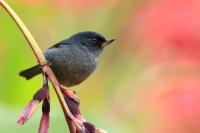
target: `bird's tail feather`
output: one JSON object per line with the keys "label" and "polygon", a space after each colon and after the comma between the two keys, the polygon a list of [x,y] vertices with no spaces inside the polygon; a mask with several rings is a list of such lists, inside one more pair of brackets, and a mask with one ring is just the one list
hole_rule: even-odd
{"label": "bird's tail feather", "polygon": [[35,65],[37,66],[34,66],[30,68],[20,72],[19,75],[27,79],[27,80],[30,79],[39,74],[43,71],[42,70],[40,65]]}

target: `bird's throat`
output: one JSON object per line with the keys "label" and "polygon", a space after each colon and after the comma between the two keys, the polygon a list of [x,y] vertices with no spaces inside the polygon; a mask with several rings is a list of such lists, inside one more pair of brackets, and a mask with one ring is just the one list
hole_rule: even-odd
{"label": "bird's throat", "polygon": [[96,47],[88,47],[89,52],[93,55],[97,57],[101,54],[102,50],[102,48]]}

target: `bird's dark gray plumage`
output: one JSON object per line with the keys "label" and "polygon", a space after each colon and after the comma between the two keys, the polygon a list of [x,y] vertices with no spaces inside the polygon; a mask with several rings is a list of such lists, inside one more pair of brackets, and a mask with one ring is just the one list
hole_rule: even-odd
{"label": "bird's dark gray plumage", "polygon": [[[95,69],[98,61],[99,55],[100,55],[102,51],[104,46],[109,44],[115,40],[110,40],[108,41],[101,35],[95,32],[91,32],[87,31],[89,32],[81,32],[76,34],[72,36],[68,39],[62,41],[56,44],[45,51],[44,54],[57,78],[60,83],[60,84],[64,85],[68,87],[76,85],[80,83],[89,77],[89,76]],[[35,76],[41,73],[42,72],[41,67],[42,66],[38,65],[23,71],[19,73],[21,77],[22,76],[26,78],[26,79],[30,79]]]}

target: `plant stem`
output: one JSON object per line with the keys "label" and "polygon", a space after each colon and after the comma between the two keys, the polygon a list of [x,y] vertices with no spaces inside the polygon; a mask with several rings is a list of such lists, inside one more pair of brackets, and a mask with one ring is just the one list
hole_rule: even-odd
{"label": "plant stem", "polygon": [[[25,25],[12,8],[8,5],[6,1],[2,0],[0,0],[0,3],[2,6],[6,11],[12,18],[20,29],[27,41],[39,63],[41,65],[45,64],[47,62],[43,54],[43,53],[39,47],[37,43],[28,29]],[[69,109],[67,105],[60,89],[59,83],[55,76],[55,75],[51,69],[48,65],[44,65],[46,66],[42,67],[43,73],[47,73],[46,74],[50,80],[53,86],[60,103],[65,116],[65,118],[68,124],[70,131],[70,133],[75,133],[75,130],[73,125],[70,119],[70,118],[74,117],[73,116]]]}

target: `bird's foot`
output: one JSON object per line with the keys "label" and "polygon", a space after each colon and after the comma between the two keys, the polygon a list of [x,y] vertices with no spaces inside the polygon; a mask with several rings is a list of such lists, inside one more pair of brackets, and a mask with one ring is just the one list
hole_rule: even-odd
{"label": "bird's foot", "polygon": [[63,93],[64,93],[70,98],[74,100],[79,103],[79,99],[76,93],[77,92],[74,92],[70,90],[66,87],[62,85],[60,85],[60,87]]}
{"label": "bird's foot", "polygon": [[47,65],[50,66],[52,64],[48,61],[47,61],[39,66],[41,67],[41,68]]}

